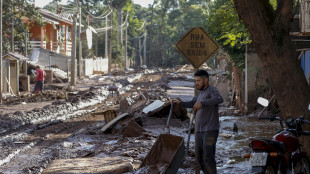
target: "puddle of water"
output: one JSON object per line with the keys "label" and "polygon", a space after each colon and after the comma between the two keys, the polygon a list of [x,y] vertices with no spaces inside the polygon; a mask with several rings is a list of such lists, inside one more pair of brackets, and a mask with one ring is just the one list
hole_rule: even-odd
{"label": "puddle of water", "polygon": [[238,127],[238,132],[229,138],[221,137],[218,138],[217,149],[217,158],[222,160],[218,166],[218,173],[250,173],[250,169],[248,160],[243,159],[242,156],[244,154],[250,152],[251,149],[249,148],[250,138],[255,138],[262,137],[271,139],[276,132],[281,129],[279,122],[275,121],[271,122],[268,120],[260,120],[256,117],[248,117],[244,116],[238,117],[230,116],[220,117],[220,120],[234,121]]}
{"label": "puddle of water", "polygon": [[105,143],[106,144],[111,145],[112,144],[116,144],[118,140],[112,140]]}

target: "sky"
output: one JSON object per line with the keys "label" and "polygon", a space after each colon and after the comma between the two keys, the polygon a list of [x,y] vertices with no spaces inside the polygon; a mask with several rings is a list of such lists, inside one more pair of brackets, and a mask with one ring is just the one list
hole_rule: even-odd
{"label": "sky", "polygon": [[[148,4],[152,4],[154,0],[133,0],[133,1],[135,4],[139,4],[144,7],[148,7]],[[35,6],[42,7],[43,7],[49,3],[53,1],[51,0],[36,0],[35,2]],[[66,0],[62,0],[61,4],[62,3],[64,4],[68,1]]]}

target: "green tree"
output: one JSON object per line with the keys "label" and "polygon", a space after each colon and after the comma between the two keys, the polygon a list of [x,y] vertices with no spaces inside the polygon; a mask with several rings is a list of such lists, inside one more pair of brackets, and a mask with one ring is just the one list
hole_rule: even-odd
{"label": "green tree", "polygon": [[[293,46],[289,32],[291,20],[295,14],[295,7],[299,7],[297,1],[287,0],[276,0],[276,7],[272,6],[273,4],[268,0],[234,0],[235,7],[239,15],[250,33],[255,49],[263,66],[264,70],[268,77],[281,111],[283,118],[290,116],[292,117],[296,117],[303,114],[310,102],[310,89],[297,57],[296,50]],[[305,139],[304,147],[306,147],[308,152],[310,152],[310,138]],[[306,119],[310,120],[310,117],[306,115]]]}
{"label": "green tree", "polygon": [[[15,44],[14,42],[15,51],[16,50],[17,50],[21,53],[25,53],[25,35],[29,30],[30,24],[33,22],[40,24],[42,24],[43,23],[41,18],[38,12],[38,8],[34,7],[32,2],[27,0],[8,0],[3,3],[3,9],[2,7],[3,13],[3,52],[4,54],[11,51],[11,36],[12,17],[14,22],[13,24],[14,26],[14,34],[13,32]],[[27,49],[29,50],[29,46]]]}
{"label": "green tree", "polygon": [[148,22],[147,29],[148,33],[149,59],[149,66],[173,66],[177,64],[184,63],[188,63],[181,54],[178,53],[174,46],[178,40],[182,38],[185,33],[191,28],[199,26],[206,27],[208,10],[207,6],[209,2],[205,1],[189,1],[181,0],[171,1],[161,0],[157,0],[148,8],[149,14],[148,12],[146,18]]}
{"label": "green tree", "polygon": [[244,61],[245,45],[251,42],[249,34],[246,28],[241,20],[240,20],[236,10],[235,9],[232,0],[218,0],[213,2],[208,17],[208,24],[207,29],[213,37],[221,46],[221,48],[229,54],[231,59],[235,65],[242,69],[244,68]]}

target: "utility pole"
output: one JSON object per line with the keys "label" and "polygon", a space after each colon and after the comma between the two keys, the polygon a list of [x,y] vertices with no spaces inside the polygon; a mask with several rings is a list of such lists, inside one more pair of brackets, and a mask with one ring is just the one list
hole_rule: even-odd
{"label": "utility pole", "polygon": [[28,33],[26,29],[25,32],[25,57],[29,56],[28,55],[28,51],[27,48],[28,46],[27,42],[28,38]]}
{"label": "utility pole", "polygon": [[122,42],[122,8],[118,7],[117,11],[118,21],[118,44],[122,45],[121,46],[121,48],[123,43]]}
{"label": "utility pole", "polygon": [[76,84],[76,36],[77,28],[76,24],[77,20],[77,12],[78,0],[75,0],[75,4],[73,20],[73,32],[72,37],[73,35],[72,42],[72,46],[71,63],[71,81],[70,85],[73,86],[77,85]]}
{"label": "utility pole", "polygon": [[[28,57],[28,52],[27,48],[28,48],[27,42],[28,38],[28,33],[25,29],[25,57]],[[25,75],[27,75],[27,61],[25,61],[23,65],[23,67]]]}
{"label": "utility pole", "polygon": [[146,38],[147,34],[146,29],[146,23],[144,26],[144,42],[143,40],[144,48],[144,56],[143,54],[144,63],[145,67],[147,65],[146,60]]}
{"label": "utility pole", "polygon": [[12,3],[12,12],[11,16],[12,14],[11,19],[11,52],[14,52],[14,7]]}
{"label": "utility pole", "polygon": [[[110,17],[110,25],[111,27],[109,31],[109,46],[108,44],[109,48],[109,52],[108,65],[108,72],[110,75],[111,71],[111,66],[112,56],[111,58],[112,54],[112,24],[113,12],[111,12]],[[112,0],[110,0],[110,7],[112,7]]]}
{"label": "utility pole", "polygon": [[129,25],[127,21],[125,32],[125,47],[124,51],[125,49],[124,53],[125,59],[125,64],[124,62],[125,65],[124,66],[126,71],[127,67],[127,63],[128,65],[127,61],[128,63],[127,52],[127,35],[128,25]]}
{"label": "utility pole", "polygon": [[98,57],[98,34],[96,34],[95,41],[95,56]]}
{"label": "utility pole", "polygon": [[141,44],[141,40],[142,39],[138,38],[138,45],[139,43],[138,47],[139,51],[138,49],[139,53],[139,55],[140,67],[142,67],[143,63],[141,52],[142,51]]}
{"label": "utility pole", "polygon": [[106,29],[105,34],[105,58],[109,57],[108,56],[108,29],[107,16],[105,18],[105,25]]}
{"label": "utility pole", "polygon": [[2,0],[0,0],[0,104],[2,104],[2,100],[3,84],[3,69],[2,54],[2,50],[3,52],[2,47]]}
{"label": "utility pole", "polygon": [[81,33],[81,24],[82,26],[81,21],[82,17],[81,12],[81,7],[79,7],[79,49],[78,64],[78,76],[80,80],[81,77],[82,62],[81,64],[82,57],[82,48]]}
{"label": "utility pole", "polygon": [[247,115],[248,109],[248,61],[247,63],[248,57],[248,46],[246,43],[245,47],[246,45],[245,56],[245,90],[244,105],[244,113],[246,113]]}

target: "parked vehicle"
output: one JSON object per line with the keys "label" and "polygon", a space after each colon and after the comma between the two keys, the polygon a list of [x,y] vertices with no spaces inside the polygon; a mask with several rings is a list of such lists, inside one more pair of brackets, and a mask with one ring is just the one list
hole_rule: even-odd
{"label": "parked vehicle", "polygon": [[[254,173],[277,174],[309,174],[310,166],[309,159],[306,152],[302,151],[302,145],[298,138],[304,135],[310,135],[310,131],[303,131],[301,126],[305,123],[310,124],[310,121],[304,119],[304,117],[302,116],[295,118],[288,117],[285,121],[287,127],[284,127],[281,117],[275,116],[270,117],[260,117],[260,119],[278,120],[280,123],[282,129],[278,133],[274,135],[272,140],[263,138],[257,139],[253,139],[250,144],[252,151],[250,154],[245,154],[243,158],[250,158],[251,172]],[[260,97],[257,101],[267,108],[269,101],[265,99]],[[310,110],[310,104],[308,110]]]}

